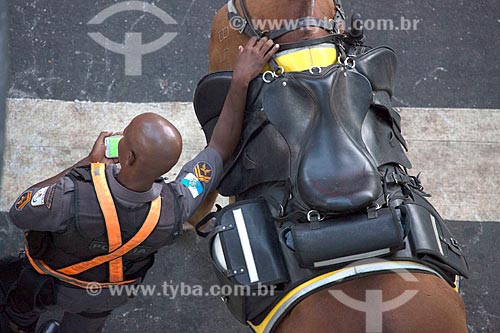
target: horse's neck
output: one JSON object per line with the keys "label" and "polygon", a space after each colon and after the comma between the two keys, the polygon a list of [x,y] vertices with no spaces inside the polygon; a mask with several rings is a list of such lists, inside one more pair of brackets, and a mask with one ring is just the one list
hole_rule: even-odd
{"label": "horse's neck", "polygon": [[[304,17],[327,18],[333,18],[335,14],[334,2],[331,0],[308,0],[304,1],[290,0],[277,0],[273,1],[259,0],[245,2],[249,15],[254,21],[259,20],[267,26],[259,30],[270,30],[278,28],[278,24],[286,24],[286,22]],[[312,27],[293,31],[277,39],[275,42],[282,43],[286,43],[325,36],[328,33],[322,29]],[[241,10],[239,6],[239,1],[236,1],[238,10]]]}
{"label": "horse's neck", "polygon": [[[295,19],[308,16],[313,17],[323,18],[326,16],[333,17],[334,12],[333,1],[329,0],[308,0],[304,1],[284,0],[277,0],[273,1],[263,0],[255,0],[251,1],[246,1],[245,4],[248,10],[249,15],[253,18],[278,19]],[[239,8],[239,1],[237,1],[237,5]]]}

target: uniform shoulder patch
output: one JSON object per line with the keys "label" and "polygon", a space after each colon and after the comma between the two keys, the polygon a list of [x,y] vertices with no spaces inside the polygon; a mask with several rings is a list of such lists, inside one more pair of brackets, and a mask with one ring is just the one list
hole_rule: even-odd
{"label": "uniform shoulder patch", "polygon": [[210,164],[206,162],[199,162],[195,165],[194,170],[195,176],[201,181],[206,183],[210,182],[212,174],[212,168]]}
{"label": "uniform shoulder patch", "polygon": [[49,188],[49,186],[47,186],[37,190],[33,195],[32,199],[31,200],[31,206],[35,207],[39,206],[43,206],[45,202],[45,198],[47,191]]}
{"label": "uniform shoulder patch", "polygon": [[195,198],[200,195],[203,191],[203,187],[199,179],[192,173],[188,173],[181,181],[181,184],[187,187],[193,197],[194,198]]}
{"label": "uniform shoulder patch", "polygon": [[22,211],[24,208],[30,201],[32,199],[33,193],[32,191],[25,191],[24,193],[20,195],[15,204],[15,209],[18,211]]}

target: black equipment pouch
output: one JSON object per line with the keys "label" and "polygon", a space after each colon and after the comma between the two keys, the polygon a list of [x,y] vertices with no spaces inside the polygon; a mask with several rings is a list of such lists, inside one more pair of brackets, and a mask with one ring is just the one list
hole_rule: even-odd
{"label": "black equipment pouch", "polygon": [[[234,286],[245,286],[244,293],[233,293],[224,298],[229,309],[237,319],[244,323],[251,318],[247,312],[247,306],[249,302],[255,302],[255,297],[267,297],[272,298],[271,286],[282,283],[287,282],[289,278],[273,219],[265,200],[259,197],[258,199],[246,200],[227,206],[217,214],[216,224],[211,234],[210,243],[212,260],[221,285],[229,285],[235,290]],[[261,291],[267,289],[266,293]]]}
{"label": "black equipment pouch", "polygon": [[34,231],[30,231],[25,234],[28,245],[30,256],[35,259],[41,259],[46,252],[48,248],[48,246],[51,241],[51,236],[50,232]]}
{"label": "black equipment pouch", "polygon": [[17,281],[15,288],[11,290],[8,296],[8,302],[14,301],[16,310],[22,313],[26,313],[34,310],[35,309],[46,309],[47,306],[53,305],[56,303],[54,283],[54,278],[50,276],[37,273],[32,267],[26,267],[21,273]]}
{"label": "black equipment pouch", "polygon": [[440,273],[444,273],[444,277],[453,282],[455,274],[468,278],[469,268],[459,244],[450,231],[440,216],[435,211],[431,212],[426,206],[416,203],[407,203],[400,206],[403,218],[411,225],[409,236],[409,240],[413,251],[419,259],[423,261],[439,271]]}
{"label": "black equipment pouch", "polygon": [[404,230],[401,220],[401,214],[397,209],[389,208],[378,209],[376,218],[369,218],[367,213],[342,216],[318,222],[301,223],[290,226],[293,248],[301,268],[320,269],[330,266],[371,257],[387,255],[404,247]]}

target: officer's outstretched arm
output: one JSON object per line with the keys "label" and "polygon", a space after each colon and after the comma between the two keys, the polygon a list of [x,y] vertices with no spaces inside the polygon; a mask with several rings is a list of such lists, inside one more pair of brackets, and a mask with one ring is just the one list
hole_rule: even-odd
{"label": "officer's outstretched arm", "polygon": [[248,86],[251,80],[255,78],[269,61],[279,48],[278,44],[275,45],[272,40],[269,40],[265,37],[259,40],[253,36],[248,42],[245,47],[240,46],[238,55],[235,61],[233,76],[228,93],[217,123],[213,132],[209,145],[219,153],[224,163],[229,159],[238,143],[241,133]]}
{"label": "officer's outstretched arm", "polygon": [[[241,133],[248,86],[251,80],[255,78],[260,72],[264,66],[278,50],[279,46],[266,38],[258,39],[255,36],[248,41],[245,47],[240,46],[238,55],[236,59],[234,69],[232,81],[222,110],[212,136],[209,146],[216,150],[221,157],[224,163],[228,160],[233,153],[239,140]],[[217,192],[213,192],[208,195],[188,221],[193,226],[210,212],[216,200],[217,196]]]}

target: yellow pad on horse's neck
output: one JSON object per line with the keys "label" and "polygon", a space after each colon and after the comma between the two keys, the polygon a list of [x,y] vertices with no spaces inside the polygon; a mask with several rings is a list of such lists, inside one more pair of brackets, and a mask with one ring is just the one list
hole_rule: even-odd
{"label": "yellow pad on horse's neck", "polygon": [[[276,56],[276,61],[278,65],[283,67],[285,72],[299,72],[308,70],[314,67],[327,67],[337,63],[337,52],[335,46],[323,46],[314,46],[294,49],[280,53]],[[272,69],[267,65],[262,71],[264,72]]]}

